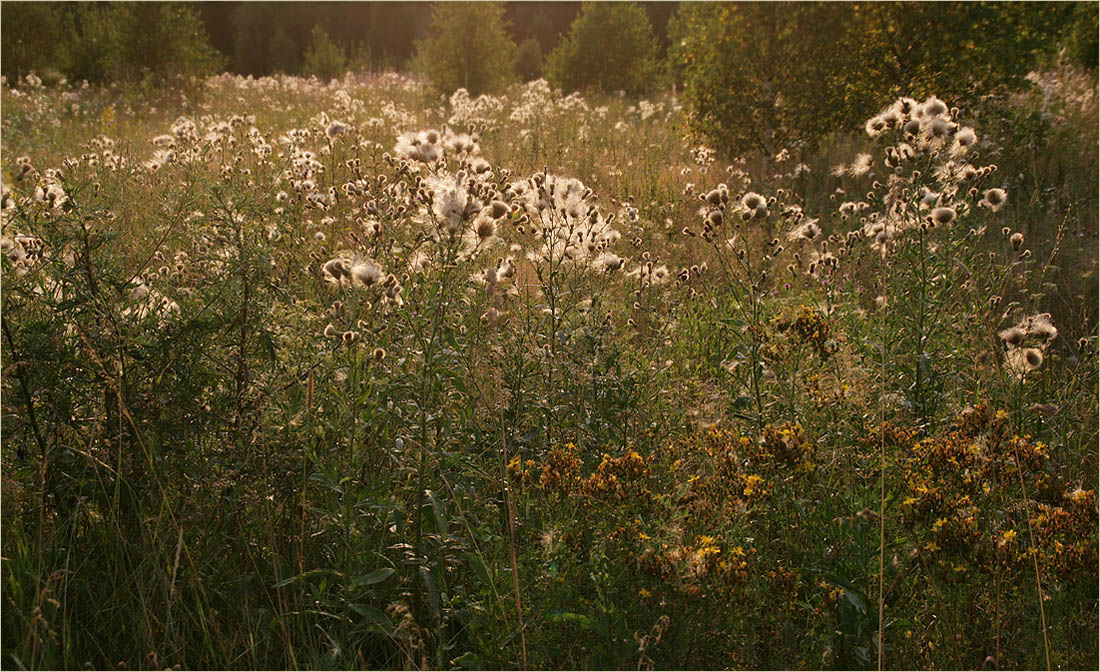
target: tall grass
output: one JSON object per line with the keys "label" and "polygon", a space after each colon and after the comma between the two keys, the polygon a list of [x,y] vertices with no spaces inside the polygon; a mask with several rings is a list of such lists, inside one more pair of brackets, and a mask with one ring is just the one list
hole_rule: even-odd
{"label": "tall grass", "polygon": [[[210,78],[201,98],[149,100],[129,90],[3,88],[3,666],[300,668],[673,667],[1091,667],[1096,665],[1096,202],[1095,91],[1064,71],[1030,94],[979,99],[960,111],[912,100],[884,132],[838,134],[813,155],[792,147],[769,162],[718,156],[682,133],[676,102],[564,96],[538,81],[499,97],[428,99],[417,82],[393,75],[335,80]],[[968,124],[979,140],[959,149]]]}

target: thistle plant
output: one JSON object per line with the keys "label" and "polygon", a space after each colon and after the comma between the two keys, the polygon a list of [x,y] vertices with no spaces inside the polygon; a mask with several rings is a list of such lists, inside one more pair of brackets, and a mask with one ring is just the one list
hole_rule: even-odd
{"label": "thistle plant", "polygon": [[[184,102],[95,87],[1,84],[4,168],[0,196],[3,386],[3,665],[15,667],[645,667],[807,667],[995,665],[1089,667],[1095,657],[1095,311],[1059,265],[1095,279],[1087,194],[1022,160],[968,110],[903,99],[872,119],[857,138],[839,133],[816,148],[794,144],[767,157],[723,155],[679,134],[686,119],[672,96],[641,100],[555,91],[541,80],[487,97],[427,95],[418,80],[388,72],[323,82],[292,77],[210,77]],[[1054,159],[1074,153],[1072,118],[1051,117],[1067,147],[1044,144]],[[1038,105],[1028,92],[987,104]]]}

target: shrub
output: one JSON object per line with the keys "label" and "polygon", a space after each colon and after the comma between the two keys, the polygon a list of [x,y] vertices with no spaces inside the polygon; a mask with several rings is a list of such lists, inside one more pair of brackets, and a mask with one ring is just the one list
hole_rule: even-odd
{"label": "shrub", "polygon": [[6,3],[1,11],[4,28],[4,38],[0,44],[0,52],[3,73],[12,83],[31,71],[48,66],[59,67],[62,56],[55,47],[63,42],[63,37],[66,31],[62,21],[63,17],[57,6],[49,3]]}
{"label": "shrub", "polygon": [[364,41],[359,41],[353,45],[349,51],[349,55],[347,65],[347,69],[354,72],[360,72],[369,71],[372,69],[374,57],[371,49],[368,43]]}
{"label": "shrub", "polygon": [[133,81],[144,80],[155,84],[173,83],[181,79],[213,73],[223,66],[223,58],[210,44],[198,10],[194,6],[183,3],[150,2],[146,3],[82,3],[70,5],[59,3],[16,3],[4,9],[3,72],[9,76],[25,74],[29,69],[52,67],[72,79]]}
{"label": "shrub", "polygon": [[327,81],[341,77],[345,72],[348,61],[345,50],[331,39],[326,31],[320,26],[314,26],[311,43],[304,55],[304,74],[315,76],[322,80]]}
{"label": "shrub", "polygon": [[552,85],[567,90],[594,88],[610,91],[623,90],[632,94],[640,94],[648,88],[657,69],[657,42],[648,18],[643,8],[634,3],[586,3],[581,13],[571,26],[568,36],[547,56],[546,75]]}
{"label": "shrub", "polygon": [[223,58],[210,44],[198,11],[195,7],[182,3],[119,3],[101,7],[85,7],[77,20],[82,30],[78,39],[86,57],[97,58],[103,65],[103,74],[110,80],[162,82],[210,74],[222,68]]}
{"label": "shrub", "polygon": [[434,87],[446,94],[463,87],[474,96],[503,87],[513,80],[516,57],[516,45],[506,31],[502,5],[498,3],[455,3],[437,3],[433,8],[430,36],[417,44],[417,67],[425,72]]}
{"label": "shrub", "polygon": [[1067,29],[1066,45],[1065,49],[1071,61],[1092,71],[1096,71],[1100,57],[1100,42],[1098,42],[1098,6],[1094,3],[1075,3],[1074,14],[1070,25]]}
{"label": "shrub", "polygon": [[933,94],[957,99],[977,90],[986,93],[999,85],[1023,87],[1025,75],[1056,47],[1061,26],[1068,21],[1072,6],[1054,3],[995,6],[984,3],[951,3],[950,8],[912,3],[788,4],[760,3],[685,3],[672,24],[672,65],[684,84],[683,102],[695,131],[712,138],[725,151],[758,150],[769,156],[787,140],[817,141],[835,130],[852,127],[901,94],[921,99]]}

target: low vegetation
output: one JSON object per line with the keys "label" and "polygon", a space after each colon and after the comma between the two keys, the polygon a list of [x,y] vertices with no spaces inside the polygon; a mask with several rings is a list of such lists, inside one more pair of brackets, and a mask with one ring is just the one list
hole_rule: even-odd
{"label": "low vegetation", "polygon": [[1095,77],[1056,63],[1019,86],[958,99],[887,97],[865,122],[739,154],[715,151],[674,96],[560,91],[541,79],[478,96],[463,88],[441,99],[424,80],[392,73],[334,78],[207,76],[184,90],[42,82],[36,74],[3,83],[2,101],[2,666],[6,668],[679,668],[1093,668],[1097,666],[1097,105]]}

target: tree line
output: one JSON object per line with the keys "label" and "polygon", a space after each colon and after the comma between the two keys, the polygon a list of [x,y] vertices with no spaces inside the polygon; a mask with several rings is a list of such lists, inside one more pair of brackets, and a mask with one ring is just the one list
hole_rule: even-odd
{"label": "tree line", "polygon": [[[138,8],[127,2],[5,2],[0,11],[0,29],[4,35],[2,72],[10,81],[32,71],[54,70],[76,80],[100,81],[130,75],[106,62],[125,58],[108,54],[128,38],[133,23],[148,26],[156,38],[144,46],[150,51],[185,57],[178,69],[216,69],[244,75],[304,74],[310,49],[316,49],[318,32],[341,51],[349,65],[382,70],[406,70],[416,54],[416,42],[428,37],[434,8],[423,2],[259,2],[139,3],[150,7]],[[518,46],[530,41],[527,50],[548,54],[581,11],[582,2],[500,2],[506,33]],[[645,13],[663,40],[664,28],[679,2],[647,3]],[[211,60],[180,52],[195,51],[198,46]],[[117,31],[104,31],[102,23],[117,23]],[[159,34],[161,29],[170,30],[172,34]],[[193,43],[188,50],[183,42]]]}

